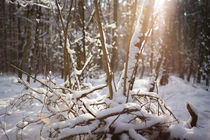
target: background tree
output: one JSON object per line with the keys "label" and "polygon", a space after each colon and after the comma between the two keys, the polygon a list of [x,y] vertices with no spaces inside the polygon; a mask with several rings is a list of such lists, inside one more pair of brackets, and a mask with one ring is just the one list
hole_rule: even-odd
{"label": "background tree", "polygon": [[[105,66],[102,55],[103,53],[96,21],[94,5],[93,1],[83,1],[85,0],[73,1],[69,0],[65,1],[57,1],[60,7],[57,7],[53,1],[21,1],[1,0],[0,25],[0,43],[0,52],[1,60],[10,62],[27,72],[36,76],[39,74],[47,75],[49,71],[62,74],[65,81],[74,78],[75,74],[74,71],[78,72],[77,74],[78,82],[74,83],[82,82],[87,77],[97,76],[94,73],[102,74]],[[136,71],[136,76],[143,77],[152,75],[153,81],[157,81],[159,76],[161,80],[161,84],[167,84],[168,75],[172,74],[176,74],[188,80],[194,79],[194,82],[209,84],[209,33],[208,29],[209,25],[209,14],[208,12],[210,8],[208,0],[192,1],[193,0],[181,1],[176,0],[174,1],[164,1],[161,8],[155,8],[153,13],[151,9],[149,13],[148,25],[155,21],[152,33],[145,45],[144,50],[138,62],[139,67]],[[123,1],[115,0],[104,0],[100,2],[99,9],[104,36],[105,45],[108,50],[109,64],[112,70],[118,73],[122,71],[126,60],[126,55],[128,48],[135,23],[136,15],[135,7],[144,5],[137,0],[127,0]],[[1,63],[0,72],[15,72],[7,64]],[[70,46],[71,55],[64,55],[66,49]],[[78,71],[82,71],[89,57],[90,61],[82,74]],[[142,19],[140,25],[146,25]],[[68,29],[63,29],[63,25],[67,25]],[[154,1],[154,5],[157,6],[159,2]],[[19,78],[23,74],[19,71]],[[71,15],[68,14],[71,6]],[[64,19],[62,25],[61,16]],[[144,30],[139,30],[140,34]],[[60,16],[58,8],[60,8]],[[147,10],[143,9],[143,12]]]}

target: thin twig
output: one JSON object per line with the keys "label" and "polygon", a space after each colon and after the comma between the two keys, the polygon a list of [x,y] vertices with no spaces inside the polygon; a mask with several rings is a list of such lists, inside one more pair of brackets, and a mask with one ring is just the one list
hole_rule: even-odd
{"label": "thin twig", "polygon": [[[25,74],[30,77],[34,80],[39,82],[40,83],[44,86],[48,87],[51,91],[54,91],[50,88],[52,87],[50,87],[44,83],[33,76],[26,72],[14,65],[7,61],[4,63],[6,63],[17,70]],[[3,62],[4,62],[4,61],[3,60]]]}
{"label": "thin twig", "polygon": [[8,140],[9,140],[9,138],[6,132],[5,127],[7,126],[2,126],[2,125],[6,125],[7,124],[2,124],[6,122],[1,122],[1,126],[2,129],[7,139]]}
{"label": "thin twig", "polygon": [[86,106],[84,102],[83,101],[83,105],[89,114],[90,113],[95,119],[96,117]]}

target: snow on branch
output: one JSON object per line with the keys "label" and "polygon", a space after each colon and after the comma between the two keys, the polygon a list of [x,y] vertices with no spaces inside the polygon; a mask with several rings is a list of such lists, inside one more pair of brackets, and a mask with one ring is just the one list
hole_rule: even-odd
{"label": "snow on branch", "polygon": [[105,84],[101,85],[95,87],[91,89],[81,91],[77,91],[73,92],[73,98],[76,98],[78,100],[80,98],[87,96],[89,94],[94,92],[95,91],[105,88],[107,85]]}
{"label": "snow on branch", "polygon": [[[115,96],[112,101],[102,96],[108,94],[104,93],[102,95],[98,96],[107,85],[99,85],[88,89],[77,91],[67,88],[63,85],[59,86],[48,78],[47,81],[40,81],[45,88],[34,88],[26,82],[19,80],[28,89],[27,93],[23,94],[12,103],[13,107],[20,107],[31,102],[38,102],[43,106],[41,110],[37,112],[37,117],[32,117],[28,116],[23,118],[17,125],[17,129],[18,133],[22,133],[29,127],[36,125],[41,125],[40,136],[45,139],[64,139],[77,138],[81,137],[85,139],[97,139],[104,138],[108,135],[114,138],[119,137],[119,139],[122,135],[126,135],[131,139],[143,139],[160,136],[162,132],[166,132],[171,124],[177,123],[177,120],[161,99],[158,94],[147,92],[140,93],[139,91],[132,91],[130,99],[128,103],[122,102],[118,102],[116,98],[123,98]],[[123,96],[120,93],[119,96]],[[65,93],[62,91],[65,90]]]}
{"label": "snow on branch", "polygon": [[46,9],[50,9],[55,8],[55,5],[53,1],[47,0],[42,0],[38,2],[34,2],[33,0],[26,0],[28,1],[24,0],[6,0],[6,2],[14,4],[18,4],[22,7],[27,7],[29,5],[35,5]]}

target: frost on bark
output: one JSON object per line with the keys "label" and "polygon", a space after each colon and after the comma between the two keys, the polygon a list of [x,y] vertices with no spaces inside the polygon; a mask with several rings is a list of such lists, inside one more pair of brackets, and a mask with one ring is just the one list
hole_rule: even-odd
{"label": "frost on bark", "polygon": [[[151,31],[149,27],[149,22],[151,15],[152,17],[153,12],[154,0],[150,0],[148,1],[144,1],[141,3],[139,3],[137,4],[141,6],[137,8],[140,10],[136,12],[139,16],[136,22],[136,24],[134,32],[131,39],[128,53],[127,63],[127,67],[125,68],[127,72],[127,76],[126,77],[128,85],[129,85],[127,91],[128,93],[126,94],[129,94],[129,90],[132,90],[135,79],[135,77],[137,70],[140,57],[142,53],[147,39],[146,39],[151,33]],[[152,26],[153,22],[152,20],[150,25]]]}

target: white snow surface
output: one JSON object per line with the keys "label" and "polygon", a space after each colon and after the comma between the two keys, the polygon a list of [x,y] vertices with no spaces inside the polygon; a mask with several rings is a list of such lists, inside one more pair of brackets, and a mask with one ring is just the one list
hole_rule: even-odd
{"label": "white snow surface", "polygon": [[[179,78],[175,76],[170,76],[169,78],[169,82],[170,83],[165,86],[160,86],[158,90],[160,96],[166,104],[180,121],[180,125],[172,126],[170,127],[171,131],[171,135],[174,137],[180,137],[184,139],[196,140],[200,139],[205,140],[210,140],[210,91],[210,87],[205,87],[201,85],[190,83]],[[197,127],[193,127],[192,129],[189,129],[189,122],[190,116],[186,108],[186,103],[190,103],[190,104],[196,112],[198,115],[198,122]],[[146,78],[142,79],[137,79],[135,82],[134,88],[136,89],[140,88],[140,91],[144,92],[148,90],[149,78]]]}
{"label": "white snow surface", "polygon": [[[165,86],[159,86],[158,93],[163,100],[166,104],[172,111],[179,120],[181,122],[177,125],[174,125],[169,128],[171,132],[171,137],[179,137],[184,139],[197,140],[197,139],[204,140],[210,140],[210,91],[209,93],[210,88],[199,85],[194,84],[191,82],[187,82],[175,76],[169,76],[169,84]],[[37,101],[31,102],[31,106],[25,105],[27,106],[22,105],[21,107],[11,109],[11,105],[9,105],[15,101],[13,100],[26,93],[28,93],[24,86],[17,82],[16,76],[12,75],[0,74],[0,140],[7,140],[6,134],[10,140],[17,139],[26,139],[35,140],[40,139],[40,131],[43,125],[32,125],[25,128],[22,134],[18,134],[16,125],[20,127],[26,125],[28,121],[35,121],[39,118],[38,114],[43,106]],[[148,93],[150,78],[146,77],[142,79],[136,79],[134,86],[134,92],[137,91],[142,92],[149,95],[155,95],[155,93]],[[188,121],[190,117],[185,107],[187,102],[191,104],[198,114],[198,123],[197,127],[190,128]],[[95,122],[89,126],[83,127],[85,128],[75,127],[74,129],[66,128],[62,130],[66,135],[70,132],[73,134],[77,134],[78,131],[82,131],[85,133],[89,132],[89,130],[93,129],[97,126],[98,122]],[[121,110],[124,108],[128,108],[132,107],[132,102],[124,105],[122,104],[121,108],[117,107],[118,108],[113,107],[111,109],[100,112],[94,112],[98,118],[104,114],[108,114],[117,110]],[[73,125],[77,122],[86,119],[90,119],[94,117],[89,114],[85,114],[77,118],[69,120],[70,124]],[[129,124],[129,134],[133,136],[134,139],[145,139],[141,135],[137,134],[134,129],[130,128]],[[61,122],[57,123],[55,122],[49,124],[49,126],[58,127],[66,127],[68,124]],[[99,79],[91,82],[92,85],[99,85],[104,84],[105,80]],[[43,87],[37,82],[35,83],[31,82],[31,86],[35,88]],[[94,93],[98,99],[103,92],[99,92]],[[121,138],[124,139],[128,139],[128,136],[124,134]],[[61,83],[61,79],[56,78],[56,83]],[[120,99],[120,103],[124,101],[124,99]],[[42,77],[40,76],[37,78],[42,79]],[[107,91],[106,87],[103,91]],[[25,121],[21,121],[23,117]],[[116,121],[116,125],[119,125]],[[3,115],[6,113],[8,115]],[[115,95],[116,97],[119,95]]]}

